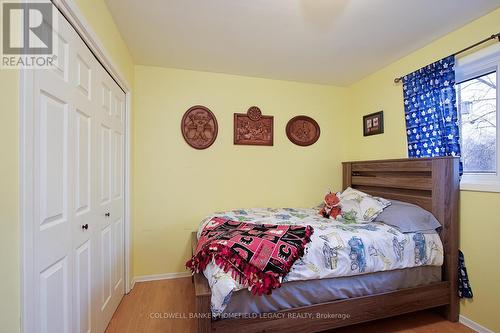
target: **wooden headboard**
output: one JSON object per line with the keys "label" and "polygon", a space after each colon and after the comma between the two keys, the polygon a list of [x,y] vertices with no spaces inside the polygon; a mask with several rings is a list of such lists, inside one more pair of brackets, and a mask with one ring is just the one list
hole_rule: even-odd
{"label": "wooden headboard", "polygon": [[[450,282],[452,291],[457,290],[459,227],[458,223],[459,205],[459,159],[451,157],[382,160],[343,162],[343,188],[351,187],[372,195],[416,204],[429,211],[438,219],[442,226],[440,235],[444,248],[443,280]],[[458,313],[458,298],[456,292],[452,292],[450,307],[457,307],[456,311],[450,311]]]}

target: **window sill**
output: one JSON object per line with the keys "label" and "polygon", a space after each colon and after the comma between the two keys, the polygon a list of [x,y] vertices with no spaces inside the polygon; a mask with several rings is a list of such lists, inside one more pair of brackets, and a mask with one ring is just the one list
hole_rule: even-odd
{"label": "window sill", "polygon": [[491,192],[499,192],[500,194],[500,181],[491,181],[485,182],[475,181],[461,181],[460,184],[460,190],[465,191]]}

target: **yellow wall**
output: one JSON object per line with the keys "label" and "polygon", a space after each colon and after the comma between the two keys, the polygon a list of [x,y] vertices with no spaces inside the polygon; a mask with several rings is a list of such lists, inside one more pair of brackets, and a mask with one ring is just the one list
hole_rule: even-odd
{"label": "yellow wall", "polygon": [[0,151],[2,158],[0,165],[0,172],[1,178],[0,191],[0,282],[0,316],[1,330],[7,332],[15,332],[19,330],[20,307],[20,259],[19,206],[19,186],[18,182],[19,158],[18,132],[19,122],[19,72],[15,70],[0,70],[0,123],[3,127],[0,131]]}
{"label": "yellow wall", "polygon": [[[189,254],[189,234],[205,214],[217,209],[256,206],[310,206],[319,202],[327,186],[340,187],[340,161],[350,159],[405,157],[406,151],[401,87],[392,83],[393,78],[418,68],[499,30],[500,9],[486,16],[375,73],[347,88],[343,88],[169,69],[138,66],[134,69],[131,57],[103,0],[75,0],[136,95],[133,137],[134,158],[133,171],[134,245],[133,249],[134,275],[140,275],[183,271],[183,265]],[[0,122],[3,126],[0,136],[2,182],[0,188],[0,262],[2,266],[0,273],[0,320],[3,332],[19,332],[19,264],[19,235],[18,190],[19,186],[18,163],[19,72],[0,70]],[[500,322],[495,316],[498,303],[500,271],[495,254],[500,251],[498,243],[493,237],[500,232],[499,225],[493,219],[500,194],[468,192],[462,192],[461,219],[461,246],[465,253],[476,298],[462,305],[462,314],[495,331],[500,331]],[[260,106],[264,113],[275,115],[275,147],[233,146],[232,141],[232,113],[245,111],[247,107],[254,104]],[[179,125],[183,112],[193,104],[204,104],[212,109],[219,121],[219,136],[213,146],[204,151],[196,151],[185,144],[180,133]],[[284,133],[285,121],[297,114],[312,115],[322,127],[321,139],[309,148],[296,147],[289,142]],[[385,112],[386,134],[362,138],[361,115],[381,110]]]}
{"label": "yellow wall", "polygon": [[[136,153],[134,163],[134,276],[185,271],[184,264],[189,256],[189,237],[204,216],[216,210],[246,207],[291,206],[310,207],[320,202],[328,185],[338,190],[341,185],[341,162],[348,144],[344,139],[344,123],[349,112],[345,89],[325,86],[192,71],[137,66],[135,73],[135,119],[134,144]],[[264,114],[274,115],[274,147],[233,146],[233,113],[244,113],[252,105],[258,105]],[[180,122],[184,112],[190,107],[199,103],[210,108],[216,116],[219,124],[219,134],[213,146],[201,151],[193,149],[185,143],[180,131]],[[286,122],[294,115],[306,114],[315,118],[321,127],[321,137],[317,143],[307,148],[297,146],[289,142],[285,134]]]}
{"label": "yellow wall", "polygon": [[133,61],[127,46],[124,41],[107,6],[103,0],[74,0],[90,26],[104,46],[117,69],[127,82],[132,89],[133,84]]}
{"label": "yellow wall", "polygon": [[[348,152],[349,159],[361,159],[407,157],[402,89],[400,84],[394,84],[393,79],[410,72],[452,53],[475,42],[500,31],[500,9],[483,17],[407,56],[349,87],[350,98],[353,112],[347,125],[351,134],[349,141],[352,145]],[[472,302],[462,302],[461,314],[496,332],[500,332],[500,322],[498,315],[500,288],[497,281],[500,281],[500,266],[496,265],[500,251],[500,243],[494,237],[500,233],[500,222],[497,211],[500,198],[500,193],[469,192],[461,191],[461,248],[464,252],[475,297]],[[384,109],[385,125],[385,134],[369,137],[362,137],[362,115],[374,112]]]}

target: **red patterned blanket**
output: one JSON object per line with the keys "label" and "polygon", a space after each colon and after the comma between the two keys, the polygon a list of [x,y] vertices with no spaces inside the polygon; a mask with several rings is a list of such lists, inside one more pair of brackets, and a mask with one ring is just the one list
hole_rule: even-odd
{"label": "red patterned blanket", "polygon": [[226,272],[231,272],[232,277],[237,281],[246,286],[255,294],[271,294],[272,290],[281,286],[281,278],[288,274],[294,262],[304,254],[305,246],[310,240],[313,230],[311,226],[277,225],[262,225],[233,221],[223,218],[217,217],[212,219],[203,229],[194,255],[185,265],[194,272],[199,272],[204,270],[208,263],[214,259],[215,263]]}

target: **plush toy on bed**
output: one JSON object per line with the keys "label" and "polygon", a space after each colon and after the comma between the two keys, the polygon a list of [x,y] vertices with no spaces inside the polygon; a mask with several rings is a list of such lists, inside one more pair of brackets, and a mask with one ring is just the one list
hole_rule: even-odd
{"label": "plush toy on bed", "polygon": [[324,218],[328,218],[332,217],[334,219],[341,214],[340,200],[335,193],[329,192],[325,195],[324,202],[324,206],[319,212]]}

